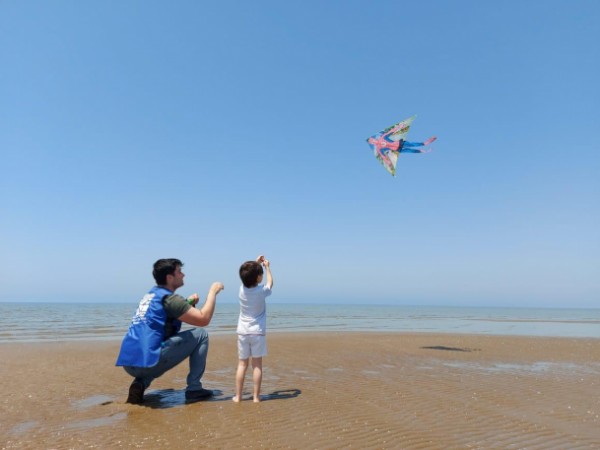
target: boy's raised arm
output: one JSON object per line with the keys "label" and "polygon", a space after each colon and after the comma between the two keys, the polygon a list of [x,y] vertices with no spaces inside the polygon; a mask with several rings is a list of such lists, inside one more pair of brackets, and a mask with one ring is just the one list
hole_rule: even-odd
{"label": "boy's raised arm", "polygon": [[266,259],[263,258],[263,262],[262,262],[265,267],[267,277],[267,281],[266,286],[270,289],[272,288],[273,284],[273,279],[272,274],[270,268],[270,262]]}

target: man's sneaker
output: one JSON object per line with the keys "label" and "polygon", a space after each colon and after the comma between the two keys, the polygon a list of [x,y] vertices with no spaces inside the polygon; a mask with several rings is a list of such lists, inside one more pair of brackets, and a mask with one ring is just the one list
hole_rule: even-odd
{"label": "man's sneaker", "polygon": [[187,391],[185,393],[186,402],[190,403],[207,399],[213,396],[214,394],[212,390],[203,389],[199,389],[201,390]]}
{"label": "man's sneaker", "polygon": [[129,394],[126,403],[135,404],[142,404],[144,400],[143,399],[144,392],[145,388],[142,382],[135,379],[130,386],[129,390]]}

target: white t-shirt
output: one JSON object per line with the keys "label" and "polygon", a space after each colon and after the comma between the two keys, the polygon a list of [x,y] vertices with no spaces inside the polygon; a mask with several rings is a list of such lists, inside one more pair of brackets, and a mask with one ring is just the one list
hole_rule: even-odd
{"label": "white t-shirt", "polygon": [[247,288],[242,284],[239,291],[240,307],[240,312],[238,321],[237,334],[248,335],[262,335],[266,334],[266,304],[265,300],[272,292],[270,288],[264,285],[259,285],[252,288]]}

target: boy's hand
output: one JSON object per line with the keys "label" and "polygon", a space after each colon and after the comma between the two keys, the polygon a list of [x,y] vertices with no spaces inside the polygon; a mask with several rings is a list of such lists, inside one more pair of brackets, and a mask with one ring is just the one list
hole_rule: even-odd
{"label": "boy's hand", "polygon": [[265,266],[265,267],[269,267],[270,263],[264,256],[265,255],[259,255],[256,260],[259,263]]}
{"label": "boy's hand", "polygon": [[217,294],[223,290],[224,288],[224,287],[223,283],[219,282],[214,282],[211,286],[210,290],[216,294]]}

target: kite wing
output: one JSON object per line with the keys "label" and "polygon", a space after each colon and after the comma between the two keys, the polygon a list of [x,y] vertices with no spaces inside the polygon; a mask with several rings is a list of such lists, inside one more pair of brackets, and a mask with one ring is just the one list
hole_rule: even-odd
{"label": "kite wing", "polygon": [[387,136],[391,141],[396,141],[405,140],[405,136],[407,135],[411,125],[416,116],[413,116],[389,127],[381,132],[382,134]]}

